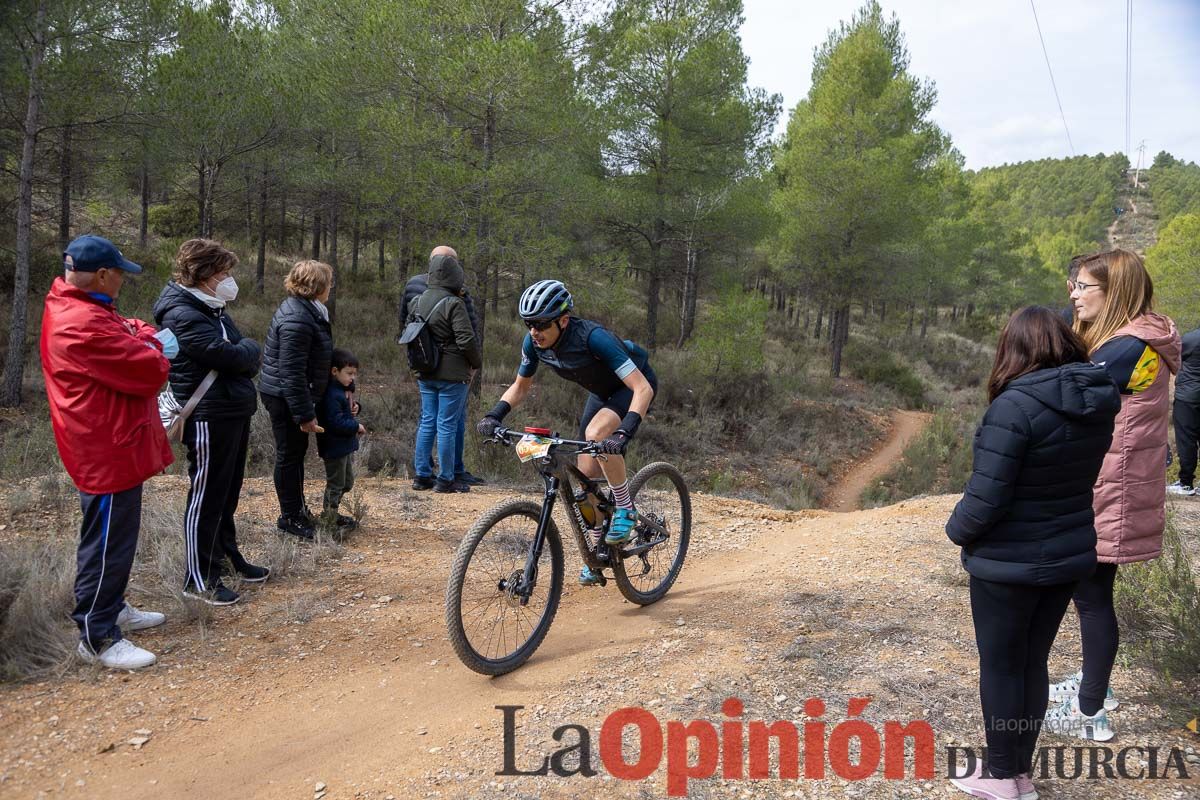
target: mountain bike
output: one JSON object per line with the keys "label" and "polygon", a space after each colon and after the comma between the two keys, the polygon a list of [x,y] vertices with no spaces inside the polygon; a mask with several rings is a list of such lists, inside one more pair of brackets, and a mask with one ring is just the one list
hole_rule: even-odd
{"label": "mountain bike", "polygon": [[633,604],[648,605],[664,597],[680,573],[690,540],[691,508],[689,490],[679,470],[664,461],[650,464],[638,471],[628,485],[638,514],[632,538],[619,546],[603,542],[615,506],[605,480],[588,478],[574,465],[574,457],[582,454],[604,459],[600,443],[559,438],[544,428],[526,428],[524,432],[498,427],[491,442],[514,447],[522,462],[533,462],[544,484],[542,503],[513,499],[488,510],[474,523],[458,547],[446,591],[446,623],[454,650],[466,667],[491,677],[512,671],[527,661],[541,644],[557,612],[564,581],[563,543],[553,514],[557,499],[563,502],[582,561],[600,574],[601,585],[608,584],[607,569],[622,595]]}

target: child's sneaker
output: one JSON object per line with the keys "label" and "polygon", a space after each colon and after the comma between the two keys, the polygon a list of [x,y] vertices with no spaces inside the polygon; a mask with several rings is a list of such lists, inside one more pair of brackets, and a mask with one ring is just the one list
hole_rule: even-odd
{"label": "child's sneaker", "polygon": [[1044,731],[1061,735],[1072,735],[1086,740],[1103,742],[1111,740],[1115,735],[1107,719],[1107,712],[1102,708],[1094,715],[1086,715],[1079,709],[1077,697],[1069,701],[1048,709],[1043,726]]}
{"label": "child's sneaker", "polygon": [[607,533],[604,541],[609,544],[620,544],[629,540],[632,536],[636,521],[636,513],[633,509],[617,508],[612,515]]}
{"label": "child's sneaker", "polygon": [[[1056,704],[1066,702],[1078,696],[1080,685],[1082,681],[1082,670],[1058,683],[1050,685],[1049,701]],[[1115,698],[1111,685],[1107,690],[1103,708],[1107,711],[1116,710],[1119,706],[1119,701]]]}
{"label": "child's sneaker", "polygon": [[1019,800],[1020,796],[1015,778],[996,778],[985,775],[982,761],[980,761],[971,775],[963,778],[952,778],[950,782],[957,788],[969,795],[987,800]]}

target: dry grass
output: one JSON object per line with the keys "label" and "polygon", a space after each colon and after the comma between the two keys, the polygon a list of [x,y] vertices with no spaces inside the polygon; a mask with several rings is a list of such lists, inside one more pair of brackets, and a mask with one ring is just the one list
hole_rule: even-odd
{"label": "dry grass", "polygon": [[[73,666],[78,633],[69,616],[72,607],[75,572],[74,536],[49,539],[21,539],[0,543],[0,682],[60,675]],[[213,607],[182,595],[185,561],[182,531],[185,496],[182,492],[146,493],[139,542],[127,592],[130,603],[159,610],[195,625],[201,638],[205,638],[214,616]],[[330,561],[342,558],[344,545],[334,536],[322,531],[311,544],[277,533],[273,528],[243,521],[239,525],[239,545],[252,561],[272,567],[272,580],[307,580],[318,574]],[[33,487],[22,488],[34,507],[55,512],[59,530],[76,530],[80,521],[77,508],[68,513],[78,498],[62,479],[49,475]],[[300,587],[290,594],[283,612],[288,621],[308,619],[323,603],[321,591]],[[358,492],[351,497],[350,511],[361,521],[370,511],[365,499]],[[225,579],[237,591],[240,582],[235,578]]]}
{"label": "dry grass", "polygon": [[73,587],[75,572],[74,547],[67,541],[49,540],[0,545],[0,681],[42,677],[59,674],[69,664],[77,645],[77,632],[69,617],[73,602]]}

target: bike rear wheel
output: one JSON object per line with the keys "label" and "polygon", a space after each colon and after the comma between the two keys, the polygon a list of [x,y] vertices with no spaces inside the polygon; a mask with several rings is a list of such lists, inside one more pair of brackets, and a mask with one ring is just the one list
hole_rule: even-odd
{"label": "bike rear wheel", "polygon": [[523,575],[535,538],[542,508],[533,502],[513,500],[491,509],[476,521],[459,545],[447,587],[445,613],[450,642],[463,664],[474,671],[491,676],[502,675],[519,667],[534,653],[546,635],[556,613],[562,593],[564,562],[561,539],[553,520],[549,522],[532,587],[524,586]]}
{"label": "bike rear wheel", "polygon": [[623,596],[632,603],[646,605],[656,602],[667,593],[677,578],[685,558],[690,539],[691,515],[690,495],[684,478],[673,465],[657,461],[641,469],[630,482],[630,492],[640,517],[649,517],[666,529],[666,539],[638,555],[620,557],[622,553],[662,538],[662,534],[639,520],[633,539],[614,550],[612,567],[615,580]]}

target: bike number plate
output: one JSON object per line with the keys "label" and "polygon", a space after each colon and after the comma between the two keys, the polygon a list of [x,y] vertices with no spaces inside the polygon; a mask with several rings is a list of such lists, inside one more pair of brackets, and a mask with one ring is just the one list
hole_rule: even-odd
{"label": "bike number plate", "polygon": [[521,462],[526,462],[535,458],[545,456],[548,452],[552,443],[550,439],[531,434],[527,434],[518,441],[515,447],[516,452]]}

